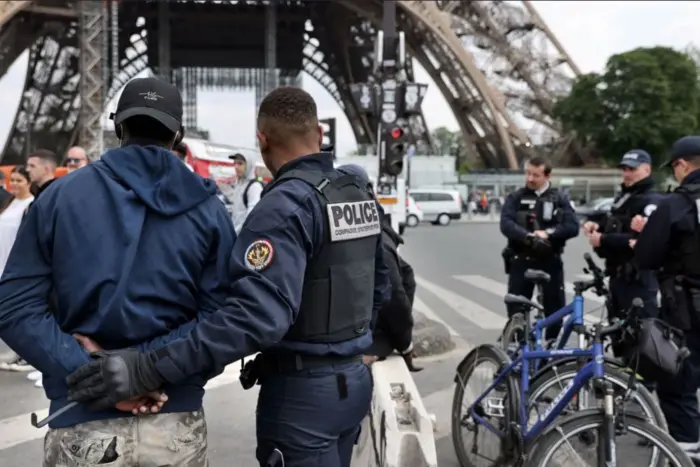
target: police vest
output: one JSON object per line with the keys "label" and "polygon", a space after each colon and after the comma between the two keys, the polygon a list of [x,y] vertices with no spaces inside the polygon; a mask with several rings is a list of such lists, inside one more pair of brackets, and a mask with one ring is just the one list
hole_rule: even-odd
{"label": "police vest", "polygon": [[524,228],[529,232],[533,232],[537,230],[543,230],[558,225],[559,221],[558,214],[559,191],[555,188],[551,188],[544,194],[540,196],[533,192],[522,189],[519,199],[519,205],[517,206],[516,219],[517,224]]}
{"label": "police vest", "polygon": [[306,268],[300,308],[296,320],[283,340],[314,343],[334,343],[356,338],[369,332],[374,299],[375,258],[381,227],[381,221],[376,202],[359,178],[353,175],[345,175],[333,180],[326,178],[323,174],[298,170],[291,170],[273,181],[266,187],[265,194],[281,183],[293,179],[300,180],[312,186],[322,207],[324,226],[324,242],[319,252],[309,259]]}
{"label": "police vest", "polygon": [[681,194],[694,206],[695,216],[695,230],[691,233],[684,233],[674,244],[675,246],[667,257],[663,270],[663,276],[672,275],[685,276],[696,281],[700,280],[700,218],[698,213],[700,210],[700,184],[689,184],[678,187],[674,192]]}

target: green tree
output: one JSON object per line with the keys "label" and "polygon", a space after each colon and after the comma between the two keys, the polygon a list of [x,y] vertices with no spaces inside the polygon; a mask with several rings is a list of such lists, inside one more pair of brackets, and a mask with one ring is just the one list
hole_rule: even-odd
{"label": "green tree", "polygon": [[431,133],[432,140],[436,155],[451,155],[454,149],[454,147],[460,137],[457,133],[452,131],[442,125],[441,127],[435,128]]}
{"label": "green tree", "polygon": [[581,76],[574,84],[570,94],[555,105],[555,114],[567,130],[573,130],[584,144],[593,144],[601,158],[611,163],[616,163],[624,152],[634,148],[641,148],[650,152],[656,161],[660,161],[672,143],[681,136],[693,133],[698,127],[700,88],[698,84],[698,66],[688,54],[664,47],[636,49],[610,57],[602,74],[589,74]]}

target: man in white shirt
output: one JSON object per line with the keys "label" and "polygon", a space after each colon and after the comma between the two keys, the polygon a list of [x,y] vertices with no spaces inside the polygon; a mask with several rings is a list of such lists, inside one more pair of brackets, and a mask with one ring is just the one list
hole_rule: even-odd
{"label": "man in white shirt", "polygon": [[254,168],[246,159],[242,154],[238,153],[228,157],[234,162],[237,179],[234,185],[231,193],[225,193],[232,205],[231,209],[235,232],[239,233],[245,220],[255,205],[259,202],[264,186],[263,182],[255,177]]}

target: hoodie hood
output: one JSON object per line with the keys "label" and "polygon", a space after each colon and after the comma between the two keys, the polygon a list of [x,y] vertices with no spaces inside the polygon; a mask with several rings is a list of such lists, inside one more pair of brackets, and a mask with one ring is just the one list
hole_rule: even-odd
{"label": "hoodie hood", "polygon": [[251,163],[243,154],[237,153],[236,159],[242,159],[245,163],[245,172],[242,178],[238,180],[239,182],[243,180],[247,181],[253,179],[254,175],[255,163]]}
{"label": "hoodie hood", "polygon": [[130,145],[108,151],[102,156],[101,161],[119,180],[124,185],[130,188],[141,200],[148,207],[162,215],[170,217],[178,215],[188,211],[216,194],[216,183],[212,180],[207,180],[192,171],[167,149],[156,146],[148,146]]}

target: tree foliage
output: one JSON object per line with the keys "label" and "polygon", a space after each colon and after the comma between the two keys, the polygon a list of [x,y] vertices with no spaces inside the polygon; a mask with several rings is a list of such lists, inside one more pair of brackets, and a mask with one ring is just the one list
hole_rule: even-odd
{"label": "tree foliage", "polygon": [[694,133],[700,125],[698,65],[689,54],[664,47],[636,49],[610,57],[602,74],[591,73],[582,76],[575,82],[569,95],[556,104],[554,112],[566,130],[573,130],[582,142],[593,145],[603,159],[611,163],[617,163],[622,155],[630,149],[638,148],[645,149],[653,155],[656,162],[660,162],[670,146],[675,140],[685,135]]}

